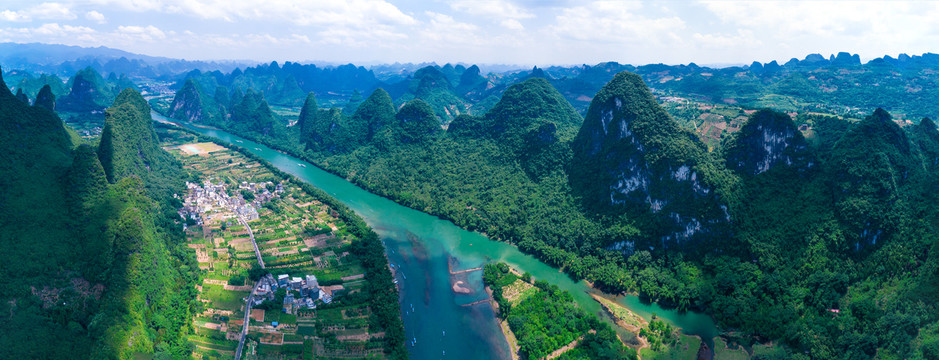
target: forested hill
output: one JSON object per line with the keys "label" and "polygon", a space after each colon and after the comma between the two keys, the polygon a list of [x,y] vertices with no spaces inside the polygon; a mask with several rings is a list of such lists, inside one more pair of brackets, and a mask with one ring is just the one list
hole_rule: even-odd
{"label": "forested hill", "polygon": [[140,178],[153,196],[170,197],[174,191],[182,187],[182,173],[172,156],[159,148],[157,136],[154,130],[149,106],[144,98],[137,91],[127,88],[119,94],[111,107],[107,109],[105,126],[100,139],[97,153],[108,180],[114,182],[119,179],[132,176]]}
{"label": "forested hill", "polygon": [[56,96],[62,97],[68,90],[57,77],[69,77],[80,71],[92,69],[101,74],[123,74],[136,82],[173,81],[172,91],[180,90],[189,78],[196,80],[208,98],[229,97],[231,93],[217,94],[218,85],[231,91],[236,87],[243,93],[249,88],[262,93],[271,104],[300,107],[306,92],[315,92],[322,104],[343,108],[351,115],[362,96],[378,88],[386,89],[398,107],[417,97],[430,104],[443,124],[462,114],[481,115],[497,102],[508,87],[531,77],[544,77],[583,115],[594,96],[617,72],[628,71],[641,75],[658,96],[678,97],[756,109],[768,107],[784,111],[818,111],[862,117],[880,106],[898,117],[915,122],[924,117],[939,118],[939,108],[931,100],[937,97],[936,80],[939,54],[885,56],[862,63],[857,54],[841,53],[828,55],[810,54],[801,59],[727,67],[653,64],[633,65],[611,62],[578,66],[555,66],[525,70],[517,66],[483,66],[456,64],[390,64],[367,67],[352,65],[317,65],[292,62],[253,65],[243,62],[197,62],[144,56],[105,48],[85,48],[37,44],[8,44],[0,44],[0,63],[8,69],[26,70],[6,74],[11,84],[32,98],[43,85],[49,84]]}
{"label": "forested hill", "polygon": [[[656,101],[640,77],[631,73],[624,72],[617,75],[594,97],[582,127],[572,144],[574,155],[570,168],[570,176],[573,190],[590,211],[605,213],[625,213],[627,217],[637,223],[644,235],[654,241],[643,241],[643,247],[666,246],[684,248],[695,247],[701,239],[728,236],[726,227],[730,219],[727,202],[735,200],[735,182],[727,170],[707,153],[707,148],[691,133],[681,128]],[[633,241],[627,241],[623,245],[632,248]]]}
{"label": "forested hill", "polygon": [[[166,198],[151,196],[146,189],[164,180],[158,187],[175,190],[182,180],[178,165],[155,157],[147,160],[148,171],[160,173],[140,176],[129,173],[112,173],[109,180],[94,147],[74,143],[59,118],[47,108],[48,99],[31,106],[15,98],[0,79],[0,150],[3,154],[0,178],[0,225],[4,230],[0,235],[0,310],[6,316],[0,325],[0,358],[126,358],[147,354],[165,358],[189,357],[190,347],[186,338],[188,319],[195,308],[196,259],[181,245],[180,225],[174,220],[175,212],[162,212],[173,207]],[[128,119],[136,116],[138,108],[126,105],[140,95],[129,89],[109,111],[114,127],[129,127]],[[109,151],[116,160],[139,156],[137,148],[117,147]],[[140,139],[128,139],[130,143],[141,144]]]}
{"label": "forested hill", "polygon": [[[691,133],[679,127],[655,99],[638,74],[619,73],[594,95],[582,125],[548,80],[531,79],[509,87],[500,101],[481,117],[459,115],[446,131],[423,125],[433,108],[415,101],[396,111],[387,92],[378,89],[350,116],[336,110],[315,110],[318,98],[308,94],[299,124],[279,137],[239,128],[237,132],[302,156],[365,187],[405,205],[451,219],[459,225],[514,244],[570,275],[610,292],[632,291],[668,305],[708,311],[742,343],[771,339],[787,344],[792,357],[835,358],[840,354],[867,359],[879,353],[906,359],[939,354],[939,308],[933,295],[939,290],[939,255],[936,231],[937,152],[939,135],[931,119],[903,129],[881,108],[859,123],[836,117],[813,116],[812,141],[807,141],[788,114],[768,109],[751,113],[739,131],[711,152]],[[528,162],[545,149],[552,149],[551,162]],[[550,147],[526,146],[549,138]],[[565,129],[577,130],[577,136],[568,136]]]}
{"label": "forested hill", "polygon": [[[939,96],[934,85],[939,64],[939,55],[929,53],[919,56],[881,57],[862,64],[857,55],[841,53],[826,58],[818,54],[807,55],[804,60],[792,59],[781,65],[775,62],[720,68],[701,67],[693,63],[685,65],[650,64],[637,66],[612,62],[572,67],[535,68],[483,74],[478,66],[429,65],[410,70],[406,67],[378,66],[368,69],[351,65],[328,67],[287,62],[282,66],[276,63],[235,70],[229,73],[192,71],[175,85],[181,89],[189,79],[197,82],[204,98],[228,97],[235,88],[244,93],[249,87],[263,93],[272,104],[301,107],[304,93],[315,92],[321,105],[344,108],[351,115],[363,95],[379,88],[386,89],[398,107],[417,97],[430,104],[444,125],[461,114],[482,115],[496,103],[508,87],[534,77],[545,78],[580,114],[585,114],[594,95],[620,71],[629,71],[640,75],[657,96],[690,98],[694,100],[756,109],[768,107],[783,111],[818,111],[862,117],[879,106],[914,122],[922,118],[939,116],[939,108],[930,100]],[[220,85],[229,92],[222,94],[217,93]]]}

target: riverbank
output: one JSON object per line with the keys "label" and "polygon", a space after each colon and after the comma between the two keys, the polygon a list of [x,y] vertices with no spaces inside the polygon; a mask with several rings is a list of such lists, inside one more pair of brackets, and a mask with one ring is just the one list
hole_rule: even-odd
{"label": "riverbank", "polygon": [[[383,249],[377,236],[357,215],[333,197],[282,171],[267,161],[239,146],[182,127],[160,130],[187,134],[176,138],[177,143],[204,139],[217,143],[223,150],[197,155],[177,155],[187,168],[200,174],[202,178],[213,181],[209,187],[220,198],[227,198],[229,185],[234,197],[224,201],[231,204],[246,204],[239,208],[220,213],[225,207],[211,206],[212,213],[200,217],[202,228],[212,230],[206,234],[202,231],[190,234],[191,246],[208,249],[200,262],[200,267],[208,270],[213,280],[231,281],[235,277],[243,280],[249,276],[252,261],[264,262],[273,274],[287,274],[304,279],[309,275],[330,286],[327,294],[331,304],[324,300],[287,302],[284,295],[273,295],[275,289],[266,290],[264,306],[269,311],[251,326],[252,335],[271,333],[270,327],[301,345],[267,346],[267,351],[280,352],[312,351],[318,339],[329,339],[329,353],[320,346],[314,350],[323,355],[333,352],[366,356],[378,352],[396,358],[406,356],[403,341],[386,341],[385,335],[392,334],[391,339],[404,338],[404,331],[397,308],[387,309],[376,305],[397,300],[397,290],[390,274],[388,262]],[[334,323],[345,317],[347,313],[356,313],[358,318],[381,324],[354,336],[339,337]],[[250,293],[233,293],[213,288],[206,292],[212,306],[236,312],[225,307],[242,306],[239,300]],[[369,289],[386,289],[370,299],[348,296]],[[311,229],[332,229],[319,240],[305,234]],[[267,199],[265,205],[251,204],[242,198],[247,193],[253,194],[252,199]],[[259,226],[252,232],[240,213],[253,213],[252,225]],[[288,331],[275,327],[275,323],[291,325]],[[193,187],[193,192],[204,193],[209,190]],[[281,304],[289,313],[280,316]],[[361,314],[364,307],[375,310]],[[300,320],[319,313],[310,320]],[[317,304],[311,311],[309,303]]]}
{"label": "riverbank", "polygon": [[519,347],[517,339],[515,335],[510,328],[506,320],[504,320],[499,317],[500,311],[498,303],[494,300],[492,291],[490,287],[486,285],[485,290],[490,300],[489,302],[495,314],[497,314],[497,321],[499,321],[500,329],[510,349],[511,360],[519,360]]}
{"label": "riverbank", "polygon": [[503,333],[510,340],[514,336],[519,348],[513,348],[519,357],[535,359],[551,359],[559,357],[584,358],[608,357],[613,354],[618,358],[631,358],[635,352],[625,346],[608,323],[602,321],[594,314],[586,312],[573,298],[570,293],[542,279],[538,279],[527,273],[521,275],[505,263],[500,262],[484,265],[484,280],[503,318]]}
{"label": "riverbank", "polygon": [[[565,264],[550,264],[544,260],[544,253],[540,252],[543,248],[530,248],[523,246],[526,242],[519,239],[513,239],[519,242],[504,239],[495,234],[491,237],[483,232],[484,228],[477,228],[471,223],[467,223],[465,219],[434,208],[426,204],[415,203],[412,197],[406,196],[382,189],[364,181],[362,177],[355,174],[338,171],[327,163],[322,163],[308,153],[293,147],[289,140],[279,139],[273,139],[251,133],[232,131],[237,135],[253,141],[259,142],[281,153],[306,161],[320,170],[338,177],[372,194],[391,201],[400,206],[419,211],[449,222],[467,231],[476,233],[486,237],[491,240],[503,243],[553,268],[557,272],[567,277],[575,277],[568,272],[569,267]],[[717,330],[699,331],[706,327],[715,326],[712,318],[706,325],[698,326],[680,326],[690,333],[702,335],[708,343],[712,337],[717,335]],[[607,293],[599,289],[585,279],[577,278],[574,282],[585,281],[590,289],[610,296],[637,295],[633,293]],[[661,310],[656,311],[657,315],[672,311],[684,312],[673,308],[676,304],[658,300]],[[582,304],[590,301],[585,293],[585,297],[578,297],[578,302]],[[577,258],[577,254],[564,252],[573,258]],[[639,313],[639,315],[647,318],[652,315]],[[547,246],[547,248],[558,250],[558,248]],[[693,309],[698,312],[704,309]],[[584,308],[590,310],[588,306]]]}
{"label": "riverbank", "polygon": [[638,352],[650,345],[645,338],[640,336],[640,331],[644,326],[648,326],[648,321],[639,316],[628,309],[617,304],[597,294],[590,294],[593,299],[600,303],[603,308],[612,319],[614,319],[615,324],[628,331],[634,335],[639,344],[635,345],[623,343]]}
{"label": "riverbank", "polygon": [[[205,130],[205,135],[218,137],[232,143],[240,140],[245,149],[331,195],[360,214],[381,236],[389,257],[396,266],[396,277],[403,295],[400,301],[409,311],[412,302],[417,311],[404,315],[407,332],[406,339],[412,340],[416,337],[418,346],[407,348],[414,359],[437,359],[445,349],[447,354],[460,354],[472,357],[510,358],[509,347],[504,337],[498,335],[498,323],[490,307],[464,307],[460,305],[478,301],[473,295],[455,294],[452,290],[447,267],[447,254],[451,255],[467,266],[453,268],[473,268],[497,259],[530,274],[535,278],[546,281],[569,293],[580,308],[593,315],[603,310],[590,296],[591,289],[582,281],[574,281],[568,275],[528,254],[523,254],[519,248],[509,243],[485,238],[482,234],[461,229],[452,222],[405,207],[379,194],[370,193],[353,183],[297,158],[224,132]],[[427,254],[427,263],[415,262],[412,248],[415,243],[422,244]],[[466,286],[476,291],[484,291],[477,274],[470,276]],[[653,310],[660,315],[675,312],[671,310]],[[677,324],[683,324],[682,316],[677,314]],[[426,274],[431,274],[431,282],[427,284]],[[613,324],[608,318],[604,317],[604,324]],[[641,316],[651,316],[641,311],[635,312]],[[429,304],[425,303],[428,292],[431,296]],[[300,168],[299,162],[309,166]],[[444,329],[447,335],[440,339]],[[476,346],[468,347],[469,342]]]}
{"label": "riverbank", "polygon": [[681,328],[674,328],[677,338],[675,344],[669,344],[667,348],[654,350],[646,337],[641,334],[650,332],[650,323],[642,317],[616,302],[597,294],[591,294],[591,297],[599,303],[616,324],[633,335],[638,344],[625,344],[635,350],[641,359],[688,359],[711,360],[715,357],[715,353],[701,337],[696,335],[689,335],[682,333]]}

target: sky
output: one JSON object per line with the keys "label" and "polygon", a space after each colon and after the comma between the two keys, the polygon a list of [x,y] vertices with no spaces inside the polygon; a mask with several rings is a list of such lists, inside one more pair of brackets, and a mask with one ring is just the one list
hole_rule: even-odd
{"label": "sky", "polygon": [[652,63],[713,65],[776,61],[782,62],[812,53],[831,54],[846,50],[866,60],[885,55],[916,54],[939,51],[939,1],[808,1],[700,1],[426,0],[63,0],[55,2],[3,0],[0,6],[0,42],[34,42],[86,46],[105,46],[142,54],[194,60],[236,60],[322,62],[367,64],[419,62],[536,65],[575,65],[614,61],[636,65]]}

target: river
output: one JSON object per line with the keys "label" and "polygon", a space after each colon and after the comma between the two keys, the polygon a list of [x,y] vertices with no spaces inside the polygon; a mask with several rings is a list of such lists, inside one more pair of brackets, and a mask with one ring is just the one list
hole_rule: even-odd
{"label": "river", "polygon": [[[457,275],[472,292],[468,294],[457,294],[452,289],[450,264],[453,271],[476,268],[490,261],[502,261],[517,269],[531,273],[534,278],[548,281],[571,293],[580,306],[591,313],[602,314],[601,306],[589,296],[593,290],[583,281],[575,282],[558,270],[522,253],[515,247],[460,228],[451,222],[401,205],[365,190],[314,165],[265,146],[220,130],[186,126],[192,130],[240,146],[258,155],[280,169],[314,185],[347,205],[381,236],[390,262],[395,267],[401,292],[400,300],[408,348],[412,359],[510,359],[509,348],[502,334],[494,313],[489,305],[461,306],[487,298],[482,281],[482,271],[475,271]],[[709,342],[718,333],[713,320],[704,314],[664,309],[655,304],[642,303],[636,296],[622,296],[614,299],[648,320],[653,314],[683,329],[685,333],[700,336]],[[153,112],[155,120],[180,123]]]}

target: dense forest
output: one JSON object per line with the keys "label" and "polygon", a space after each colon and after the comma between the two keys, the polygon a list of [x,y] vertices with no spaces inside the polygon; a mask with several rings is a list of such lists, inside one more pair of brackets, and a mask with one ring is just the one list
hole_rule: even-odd
{"label": "dense forest", "polygon": [[[530,359],[540,359],[563,347],[576,341],[577,346],[563,354],[563,359],[637,359],[635,351],[624,346],[609,324],[601,321],[596,315],[590,314],[576,306],[570,294],[545,281],[532,279],[530,274],[516,275],[504,262],[484,265],[484,283],[492,290],[493,298],[498,304],[499,316],[507,321],[512,331],[518,339],[520,355]],[[527,288],[519,293],[517,288]]]}
{"label": "dense forest", "polygon": [[[939,358],[937,214],[934,207],[939,167],[939,133],[934,122],[936,55],[884,57],[862,64],[856,56],[843,53],[826,58],[813,53],[802,60],[713,69],[692,64],[635,66],[612,63],[483,74],[478,66],[325,67],[287,62],[240,68],[212,66],[171,76],[176,98],[154,107],[172,117],[219,127],[299,155],[376,193],[504,241],[609,293],[631,292],[672,307],[707,311],[741,344],[780,340],[794,358]],[[193,258],[180,244],[172,196],[184,180],[177,165],[156,146],[148,106],[130,81],[154,75],[144,59],[71,63],[53,74],[5,73],[16,93],[0,88],[4,162],[0,208],[3,220],[0,312],[11,314],[0,343],[18,357],[61,357],[64,353],[116,358],[142,352],[173,358],[186,353],[184,314],[195,311]],[[739,129],[706,146],[675,114],[696,118],[700,110],[661,106],[662,96],[746,108]],[[30,329],[32,338],[58,339],[59,348],[26,348],[25,335],[12,329]]]}
{"label": "dense forest", "polygon": [[[197,278],[194,256],[183,245],[172,194],[183,185],[181,167],[157,147],[148,107],[139,93],[129,89],[122,92],[107,111],[105,131],[116,135],[97,148],[71,137],[59,117],[48,108],[48,100],[38,99],[34,107],[20,101],[0,82],[0,116],[2,120],[3,172],[2,219],[0,283],[3,300],[0,306],[7,317],[1,325],[0,345],[6,358],[128,358],[141,353],[164,359],[187,357],[191,350],[185,336],[191,329],[187,319],[198,307],[194,285]],[[50,96],[48,88],[39,95]]]}
{"label": "dense forest", "polygon": [[937,95],[935,67],[939,64],[939,55],[929,53],[913,56],[902,54],[896,58],[885,56],[862,64],[856,54],[840,53],[827,58],[813,53],[800,60],[794,58],[781,65],[775,62],[718,68],[702,67],[692,63],[685,65],[650,64],[637,66],[612,62],[581,66],[520,69],[484,74],[477,65],[421,65],[410,71],[379,66],[372,69],[350,65],[327,67],[287,62],[282,66],[275,62],[234,70],[229,73],[193,71],[182,75],[173,88],[179,90],[191,79],[199,86],[203,97],[210,100],[210,111],[215,108],[211,100],[231,97],[235,91],[243,93],[250,88],[262,93],[274,105],[301,106],[306,93],[315,92],[321,103],[343,108],[347,114],[353,113],[362,96],[380,88],[388,92],[398,107],[417,97],[428,103],[444,124],[463,114],[483,115],[499,100],[510,86],[534,77],[545,78],[581,115],[586,112],[595,94],[619,72],[628,71],[640,75],[658,95],[756,109],[768,107],[782,111],[823,112],[861,117],[879,107],[912,121],[939,116],[939,110],[932,101]]}
{"label": "dense forest", "polygon": [[751,113],[742,128],[711,151],[660,107],[640,76],[621,72],[596,93],[583,119],[551,82],[535,77],[507,87],[501,100],[480,116],[460,114],[445,129],[431,126],[434,108],[420,99],[396,107],[389,93],[378,88],[350,114],[318,108],[315,95],[308,95],[296,126],[286,127],[285,136],[270,136],[261,129],[215,124],[306,158],[365,187],[405,205],[451,219],[459,225],[514,244],[577,279],[586,279],[607,292],[633,292],[670,306],[708,311],[743,344],[772,338],[788,344],[791,357],[829,358],[910,357],[935,358],[939,342],[936,303],[930,295],[939,290],[935,211],[931,206],[936,183],[936,125],[929,119],[902,128],[881,108],[859,121],[814,115],[796,119],[815,128],[808,140],[789,115],[767,109]]}

